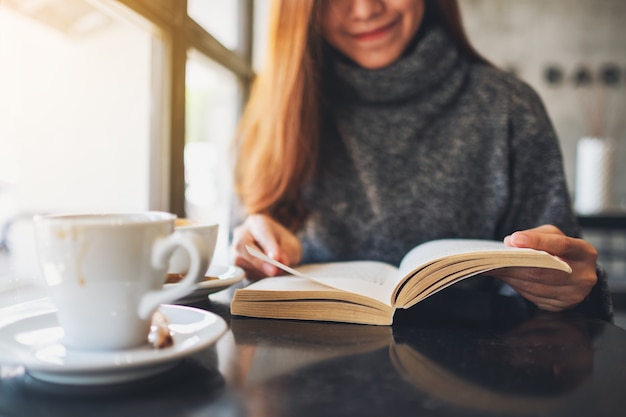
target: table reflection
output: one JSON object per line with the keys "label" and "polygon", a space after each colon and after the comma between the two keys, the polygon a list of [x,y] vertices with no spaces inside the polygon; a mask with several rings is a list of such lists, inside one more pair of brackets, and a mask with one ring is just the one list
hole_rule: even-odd
{"label": "table reflection", "polygon": [[[151,415],[155,416],[166,415],[177,416],[188,415],[189,411],[213,407],[224,402],[228,397],[224,378],[217,370],[215,349],[208,349],[195,357],[184,359],[171,370],[156,376],[140,380],[117,384],[97,386],[72,386],[60,385],[39,381],[15,367],[16,376],[0,379],[0,414],[4,416],[57,416],[61,417],[80,416]],[[228,406],[234,410],[239,408],[233,399]],[[9,368],[3,368],[7,373]],[[185,402],[180,402],[183,397]]]}
{"label": "table reflection", "polygon": [[[379,352],[388,358],[388,350],[393,341],[392,328],[387,326],[369,326],[352,324],[233,318],[231,326],[237,360],[230,369],[222,369],[229,385],[243,392],[246,399],[246,415],[253,417],[276,417],[285,415],[344,415],[338,409],[355,406],[361,402],[352,394],[348,402],[337,385],[343,385],[367,395],[362,383],[374,388],[374,373],[364,380],[364,376],[370,371],[369,365],[361,363],[360,359]],[[357,359],[351,364],[343,361],[350,358]],[[329,374],[328,366],[334,370],[334,375]],[[351,412],[345,415],[356,415]]]}
{"label": "table reflection", "polygon": [[229,317],[228,304],[208,303],[203,307],[224,316],[231,329],[213,346],[184,359],[173,369],[150,378],[116,385],[83,387],[55,385],[38,381],[16,366],[0,366],[0,416],[109,416],[113,415],[193,417],[203,415],[236,417],[401,416],[425,415],[442,416],[585,416],[590,415],[621,416],[626,408],[623,387],[626,383],[626,331],[605,322],[586,319],[574,314],[540,314],[532,318],[504,322],[479,320],[429,322],[425,319],[395,323],[394,327]]}
{"label": "table reflection", "polygon": [[[424,401],[442,407],[459,407],[495,413],[536,413],[554,408],[564,395],[585,382],[593,374],[594,354],[592,342],[599,329],[593,323],[577,317],[545,314],[509,327],[469,326],[454,328],[442,326],[408,326],[386,327],[290,321],[280,321],[234,318],[231,325],[239,361],[224,374],[229,384],[244,391],[248,399],[247,415],[260,417],[294,414],[294,408],[310,415],[327,412],[340,403],[345,416],[357,408],[347,400],[353,392],[361,392],[359,410],[368,409],[368,415],[375,415],[381,398],[407,410],[424,406]],[[384,407],[377,411],[384,413]]]}
{"label": "table reflection", "polygon": [[[395,333],[395,340],[390,350],[394,367],[419,389],[436,398],[461,406],[495,412],[537,412],[553,407],[562,394],[573,390],[592,375],[594,361],[592,342],[596,329],[587,321],[574,317],[566,318],[556,315],[543,314],[515,326],[497,331],[476,329],[470,334],[460,331],[454,337],[437,338],[437,330],[431,329],[430,338],[421,333],[399,329]],[[439,343],[432,343],[433,335]]]}

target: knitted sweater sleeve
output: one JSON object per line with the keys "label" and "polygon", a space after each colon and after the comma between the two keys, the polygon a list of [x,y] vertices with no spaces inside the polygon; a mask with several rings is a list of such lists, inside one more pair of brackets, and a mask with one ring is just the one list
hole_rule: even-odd
{"label": "knitted sweater sleeve", "polygon": [[[562,157],[557,138],[546,111],[539,97],[530,87],[520,83],[516,88],[511,89],[512,93],[509,97],[510,110],[508,123],[510,142],[510,165],[511,191],[510,208],[501,224],[502,233],[536,227],[545,224],[555,225],[567,235],[579,238],[581,234],[571,202],[564,175]],[[584,302],[575,309],[590,317],[613,321],[613,311],[607,275],[602,267],[597,266],[596,270],[598,281]]]}
{"label": "knitted sweater sleeve", "polygon": [[553,224],[570,236],[578,237],[580,232],[572,206],[564,175],[563,160],[557,137],[543,104],[537,94],[524,83],[515,83],[510,90],[507,103],[507,125],[509,141],[510,196],[509,207],[500,225],[501,234],[505,235],[513,231],[531,228],[546,224]]}

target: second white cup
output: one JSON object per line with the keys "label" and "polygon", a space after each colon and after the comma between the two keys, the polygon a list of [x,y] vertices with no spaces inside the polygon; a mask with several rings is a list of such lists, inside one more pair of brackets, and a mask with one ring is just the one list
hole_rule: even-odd
{"label": "second white cup", "polygon": [[[219,224],[209,224],[195,223],[188,221],[179,222],[177,219],[175,231],[185,236],[196,236],[204,241],[208,264],[210,267],[215,250],[219,228]],[[177,248],[174,252],[170,260],[168,271],[169,274],[182,274],[186,273],[190,266],[190,259],[186,251]]]}

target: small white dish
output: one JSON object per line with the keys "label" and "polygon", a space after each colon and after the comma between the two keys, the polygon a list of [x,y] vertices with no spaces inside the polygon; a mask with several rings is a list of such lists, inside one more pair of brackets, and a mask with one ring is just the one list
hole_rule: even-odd
{"label": "small white dish", "polygon": [[60,343],[64,331],[59,326],[55,312],[46,312],[18,320],[0,328],[0,364],[21,365],[34,378],[48,382],[73,385],[95,385],[125,382],[157,374],[175,366],[179,360],[213,344],[226,332],[227,328],[225,321],[214,313],[191,307],[175,305],[163,305],[158,309],[166,317],[174,342],[173,346],[158,350],[148,343],[131,349],[114,351],[81,351],[68,349]]}
{"label": "small white dish", "polygon": [[[217,279],[202,281],[196,284],[196,288],[193,292],[186,296],[177,300],[176,304],[195,302],[208,299],[206,298],[211,294],[223,290],[241,281],[245,278],[245,272],[242,268],[235,266],[215,265],[211,265],[207,271],[206,276],[213,277],[217,277]],[[179,285],[175,283],[164,284],[165,287]]]}

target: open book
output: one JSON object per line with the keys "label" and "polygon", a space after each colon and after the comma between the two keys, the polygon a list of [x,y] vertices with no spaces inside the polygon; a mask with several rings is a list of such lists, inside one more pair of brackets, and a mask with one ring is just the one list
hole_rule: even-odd
{"label": "open book", "polygon": [[539,267],[571,272],[570,266],[560,259],[545,252],[528,249],[506,247],[503,242],[469,239],[440,239],[418,245],[406,254],[398,267],[386,263],[374,261],[353,261],[305,265],[294,269],[279,263],[252,248],[247,249],[254,255],[274,264],[291,275],[265,278],[235,291],[230,310],[233,315],[267,318],[331,321],[382,325],[391,325],[396,308],[408,308],[451,285],[464,279],[498,269],[509,267]]}

